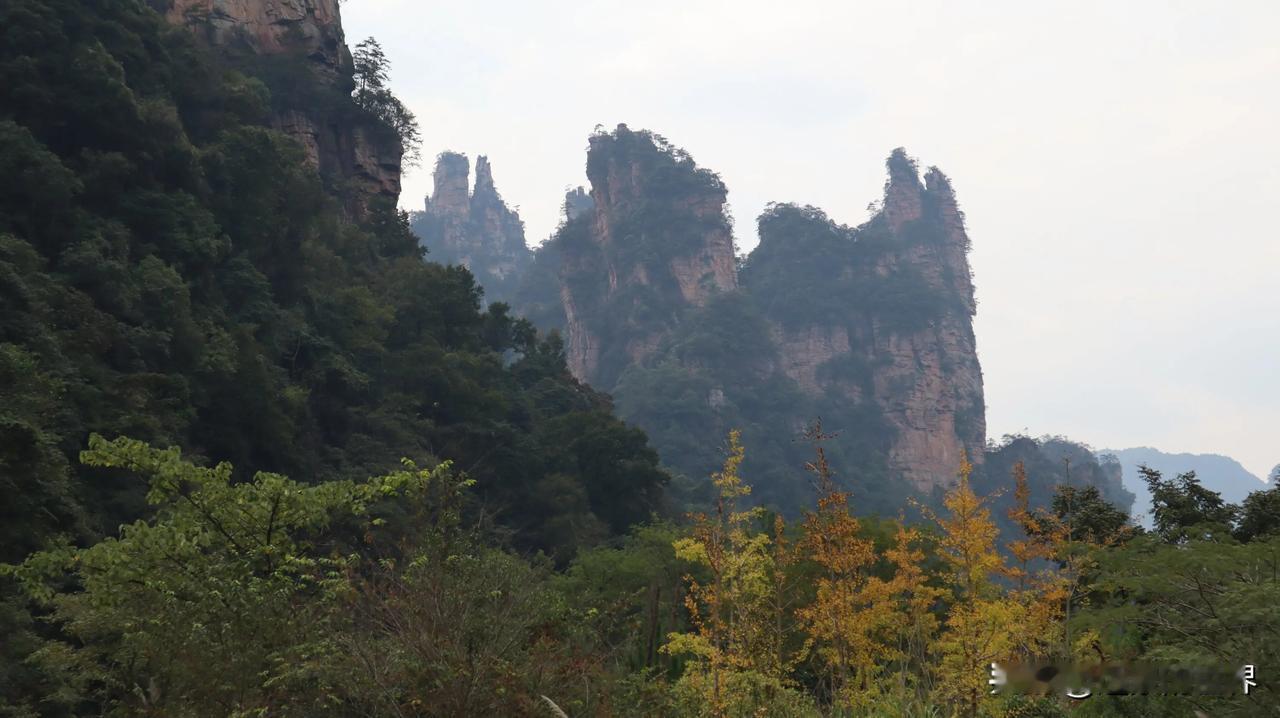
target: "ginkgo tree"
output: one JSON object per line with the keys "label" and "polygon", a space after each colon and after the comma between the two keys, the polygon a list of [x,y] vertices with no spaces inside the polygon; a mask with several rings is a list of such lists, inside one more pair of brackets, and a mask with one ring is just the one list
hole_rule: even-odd
{"label": "ginkgo tree", "polygon": [[997,580],[1008,573],[1008,567],[997,549],[998,530],[992,519],[987,500],[977,495],[969,484],[972,466],[965,457],[961,464],[957,483],[946,495],[943,502],[946,512],[942,516],[925,511],[937,524],[941,533],[939,553],[948,568],[948,608],[942,628],[933,644],[939,697],[955,704],[959,715],[970,717],[979,715],[980,708],[990,697],[988,682],[991,663],[1018,654],[1037,654],[1044,643],[1043,624],[1037,608],[1038,598],[1033,592],[1005,594]]}
{"label": "ginkgo tree", "polygon": [[873,541],[866,536],[859,521],[850,513],[849,494],[838,488],[821,442],[827,438],[817,423],[806,434],[815,445],[815,459],[805,467],[813,474],[819,496],[815,511],[806,514],[799,550],[820,569],[814,581],[814,601],[796,612],[807,642],[824,668],[833,705],[838,709],[863,709],[874,701],[880,690],[879,680],[887,668],[905,657],[908,640],[915,630],[933,631],[926,618],[931,600],[923,599],[924,577],[919,567],[921,557],[910,549],[917,536],[900,525],[896,544],[887,556],[896,571],[888,580],[873,572],[878,558]]}
{"label": "ginkgo tree", "polygon": [[740,469],[745,453],[737,430],[731,431],[724,466],[711,477],[717,491],[712,514],[694,514],[690,535],[673,543],[677,557],[706,568],[707,578],[700,582],[689,575],[686,604],[694,631],[670,634],[662,650],[667,653],[691,658],[675,689],[686,713],[716,717],[760,714],[786,716],[814,715],[811,701],[795,690],[787,676],[790,667],[778,648],[783,642],[777,604],[778,561],[769,535],[757,527],[763,511],[758,507],[742,508],[742,501],[752,490],[741,478]]}

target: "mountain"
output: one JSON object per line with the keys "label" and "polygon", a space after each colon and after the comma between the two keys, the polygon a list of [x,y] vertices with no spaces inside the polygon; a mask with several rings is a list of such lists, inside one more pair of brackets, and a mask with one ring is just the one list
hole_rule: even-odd
{"label": "mountain", "polygon": [[1124,486],[1136,496],[1132,512],[1136,520],[1150,526],[1150,499],[1148,489],[1142,480],[1138,470],[1140,466],[1145,465],[1160,472],[1167,478],[1183,473],[1194,471],[1203,486],[1221,494],[1225,501],[1239,504],[1250,493],[1268,488],[1267,482],[1248,471],[1231,457],[1213,454],[1168,453],[1149,447],[1138,447],[1120,450],[1101,450],[1099,456],[1113,455],[1122,465]]}
{"label": "mountain", "polygon": [[569,366],[576,377],[614,396],[622,416],[647,431],[667,464],[685,476],[700,477],[715,468],[727,430],[741,427],[748,448],[747,466],[764,477],[756,489],[776,506],[793,508],[807,500],[806,480],[796,474],[811,450],[800,438],[807,424],[820,416],[830,439],[829,451],[866,508],[896,513],[908,494],[930,494],[951,484],[964,456],[981,466],[986,446],[982,378],[972,326],[975,304],[967,254],[969,243],[949,179],[934,167],[922,176],[901,148],[890,155],[883,209],[860,227],[840,225],[812,206],[772,205],[759,219],[761,243],[745,260],[736,257],[731,222],[725,210],[727,189],[719,176],[657,134],[622,126],[590,137],[587,164],[590,196],[578,191],[566,196],[563,226],[537,251],[514,306],[541,326],[564,331]]}
{"label": "mountain", "polygon": [[[452,151],[439,154],[426,210],[413,214],[413,228],[434,259],[469,266],[491,300],[506,301],[538,327],[565,336],[567,365],[578,379],[615,397],[620,415],[646,431],[662,457],[696,495],[702,478],[719,466],[726,432],[740,428],[749,450],[745,467],[760,477],[756,493],[776,508],[793,511],[809,500],[809,486],[801,471],[813,449],[803,437],[813,421],[821,419],[829,457],[848,472],[841,484],[855,492],[861,512],[898,513],[909,496],[934,496],[951,483],[965,455],[993,493],[1009,487],[1012,464],[1019,459],[1033,468],[1034,501],[1045,501],[1057,483],[1098,485],[1104,497],[1127,510],[1134,497],[1121,486],[1118,467],[1097,462],[1089,449],[1060,438],[986,444],[982,380],[973,330],[974,288],[967,257],[970,244],[949,178],[935,167],[923,174],[902,148],[891,152],[881,209],[860,227],[840,225],[812,206],[771,205],[759,219],[760,245],[747,257],[736,256],[724,182],[662,136],[622,126],[590,136],[586,170],[592,189],[574,188],[563,199],[561,225],[551,239],[532,252],[525,246],[522,223],[495,191],[488,159],[479,157],[474,190],[469,190],[469,159]],[[1073,463],[1069,477],[1058,463],[1069,452]],[[982,467],[989,452],[997,458],[989,472]]]}
{"label": "mountain", "polygon": [[496,190],[488,160],[484,155],[477,159],[474,191],[469,190],[470,166],[467,156],[445,151],[438,156],[433,178],[435,191],[425,201],[425,210],[411,215],[411,226],[434,262],[466,266],[484,288],[488,302],[510,302],[524,274],[533,260],[533,253],[526,244],[523,224],[516,212],[508,207]]}

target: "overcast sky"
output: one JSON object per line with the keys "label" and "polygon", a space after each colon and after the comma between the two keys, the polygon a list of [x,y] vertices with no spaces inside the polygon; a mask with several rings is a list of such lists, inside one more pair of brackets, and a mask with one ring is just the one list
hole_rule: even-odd
{"label": "overcast sky", "polygon": [[375,35],[392,61],[392,86],[420,119],[427,163],[405,177],[402,205],[416,210],[430,187],[430,158],[445,149],[490,157],[498,190],[521,211],[532,245],[553,231],[564,188],[584,184],[586,138],[596,125],[653,129],[725,178],[740,250],[755,245],[755,219],[769,200],[814,204],[845,224],[863,222],[884,181],[883,160],[895,146],[950,174],[968,220],[979,305],[976,330],[985,379],[990,437],[1015,432],[1062,434],[1098,447],[1154,446],[1168,452],[1226,453],[1264,477],[1280,458],[1280,2],[887,2],[515,1],[348,0],[342,7],[349,43]]}

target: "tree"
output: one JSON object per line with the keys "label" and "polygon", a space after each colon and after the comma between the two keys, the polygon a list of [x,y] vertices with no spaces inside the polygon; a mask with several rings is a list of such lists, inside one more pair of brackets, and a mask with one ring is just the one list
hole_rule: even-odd
{"label": "tree", "polygon": [[774,573],[777,569],[769,536],[752,528],[762,512],[758,507],[742,508],[739,502],[752,492],[738,474],[745,454],[738,430],[729,433],[729,449],[722,470],[712,476],[717,492],[713,515],[695,514],[690,536],[674,542],[676,556],[707,569],[705,582],[688,575],[686,604],[694,632],[670,633],[662,651],[691,658],[675,690],[693,714],[717,717],[747,715],[759,709],[775,715],[798,715],[806,711],[806,701],[787,685],[787,666],[778,654],[779,637],[774,590]]}
{"label": "tree", "polygon": [[933,649],[937,656],[938,692],[944,699],[957,702],[960,714],[972,718],[989,695],[986,682],[991,662],[1007,659],[1016,653],[1034,653],[1045,641],[1043,612],[1038,609],[1039,597],[1032,592],[1004,596],[995,580],[1008,571],[996,547],[997,530],[985,501],[974,493],[969,482],[972,467],[965,457],[960,468],[957,485],[943,499],[947,514],[940,517],[928,512],[941,529],[940,553],[949,570],[949,605],[941,633],[935,639]]}
{"label": "tree", "polygon": [[1245,542],[1259,538],[1280,534],[1280,484],[1275,484],[1269,489],[1250,493],[1240,507],[1239,518],[1234,534],[1237,539]]}
{"label": "tree", "polygon": [[[1238,543],[1213,534],[1194,531],[1175,544],[1154,532],[1100,552],[1099,576],[1093,587],[1098,599],[1080,612],[1076,620],[1080,632],[1092,634],[1109,662],[1133,661],[1184,669],[1191,667],[1222,673],[1223,686],[1243,664],[1263,665],[1280,660],[1280,538],[1258,536],[1247,543]],[[1129,715],[1183,715],[1198,711],[1204,715],[1235,717],[1280,716],[1280,700],[1276,699],[1274,685],[1261,680],[1247,698],[1236,689],[1224,697],[1125,697]],[[1107,698],[1096,704],[1097,715],[1111,715]]]}
{"label": "tree", "polygon": [[357,44],[353,53],[353,78],[355,82],[355,97],[385,91],[389,79],[390,63],[376,38],[370,37]]}
{"label": "tree", "polygon": [[1151,494],[1151,512],[1156,533],[1169,543],[1179,543],[1194,537],[1223,536],[1229,534],[1237,513],[1237,507],[1224,501],[1220,494],[1204,487],[1198,481],[1194,472],[1183,473],[1172,479],[1164,479],[1161,473],[1144,465],[1139,467],[1139,471]]}
{"label": "tree", "polygon": [[[1009,593],[1010,599],[1027,607],[1025,623],[1029,634],[1039,636],[1041,640],[1028,642],[1028,647],[1047,647],[1054,657],[1065,660],[1096,658],[1097,637],[1090,633],[1075,639],[1072,634],[1072,616],[1079,603],[1088,600],[1091,580],[1096,574],[1098,551],[1122,543],[1136,534],[1128,516],[1105,500],[1096,486],[1077,487],[1059,484],[1047,509],[1029,510],[1029,483],[1024,464],[1020,461],[1014,465],[1015,505],[1008,515],[1023,532],[1023,538],[1010,542],[1010,552],[1020,564],[1006,570],[1016,583]],[[1028,564],[1037,561],[1050,566],[1038,571],[1028,571]],[[1041,656],[1024,655],[1020,658],[1036,658]],[[1069,465],[1063,474],[1070,476]]]}
{"label": "tree", "polygon": [[421,133],[415,115],[391,91],[387,85],[390,74],[390,63],[377,40],[370,37],[356,45],[353,55],[353,78],[355,82],[353,97],[357,104],[383,122],[385,126],[399,138],[404,154],[404,164],[412,166],[421,160]]}
{"label": "tree", "polygon": [[336,527],[348,525],[360,532],[376,530],[375,507],[388,500],[420,497],[432,483],[453,481],[447,463],[427,471],[407,463],[404,470],[363,482],[338,481],[306,486],[276,474],[258,473],[251,481],[234,483],[229,463],[205,469],[183,459],[177,449],[157,450],[132,439],[107,440],[95,435],[81,458],[87,465],[144,476],[157,518],[122,526],[119,536],[80,550],[67,544],[36,554],[9,570],[33,599],[46,606],[68,640],[49,642],[33,656],[63,681],[53,700],[74,705],[87,699],[107,712],[142,714],[228,715],[268,709],[287,715],[323,713],[335,694],[313,671],[329,654],[342,615],[332,610],[346,586],[345,573],[351,566]]}
{"label": "tree", "polygon": [[850,514],[847,493],[838,490],[822,444],[829,436],[822,433],[820,423],[816,423],[805,435],[815,444],[816,459],[805,466],[814,476],[819,496],[816,511],[806,513],[799,547],[805,558],[819,566],[813,602],[797,611],[797,616],[826,672],[833,703],[844,708],[862,705],[870,696],[882,671],[901,655],[894,640],[905,622],[894,595],[898,586],[873,574],[872,570],[877,558],[872,541],[862,536],[860,522]]}

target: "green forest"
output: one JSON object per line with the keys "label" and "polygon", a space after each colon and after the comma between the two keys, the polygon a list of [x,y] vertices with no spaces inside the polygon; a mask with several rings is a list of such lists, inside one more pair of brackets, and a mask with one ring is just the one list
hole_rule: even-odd
{"label": "green forest", "polygon": [[[376,197],[354,212],[349,190],[307,164],[305,148],[270,120],[290,108],[323,106],[335,122],[373,126],[414,154],[423,139],[412,115],[386,87],[386,58],[369,42],[336,86],[296,57],[255,58],[212,52],[139,0],[7,0],[0,8],[0,716],[884,716],[889,717],[1280,716],[1280,702],[1266,675],[1280,659],[1280,487],[1230,505],[1190,475],[1147,474],[1154,529],[1144,532],[1128,519],[1129,495],[1108,494],[1075,443],[1014,437],[991,447],[979,472],[963,461],[948,492],[918,500],[872,492],[884,469],[824,432],[816,413],[797,449],[731,419],[715,425],[717,444],[689,444],[690,459],[659,455],[644,432],[619,419],[611,398],[570,375],[562,338],[492,303],[465,268],[431,262],[395,204]],[[1227,672],[1223,695],[1065,696],[1062,678],[1038,693],[990,692],[990,663],[1022,660],[1091,666],[1129,661]],[[727,363],[760,339],[759,308],[731,295],[708,307],[734,317],[712,328],[691,317],[672,350]],[[700,379],[657,366],[619,378],[640,387],[622,413],[639,417]],[[790,485],[789,511],[752,493],[752,451],[769,452],[770,486]],[[1261,682],[1246,698],[1232,673],[1245,663],[1259,665]],[[672,475],[670,465],[717,465],[706,476]],[[813,222],[793,208],[776,210],[768,222]],[[785,401],[791,386],[761,387],[760,401]],[[906,311],[942,311],[927,296]]]}

